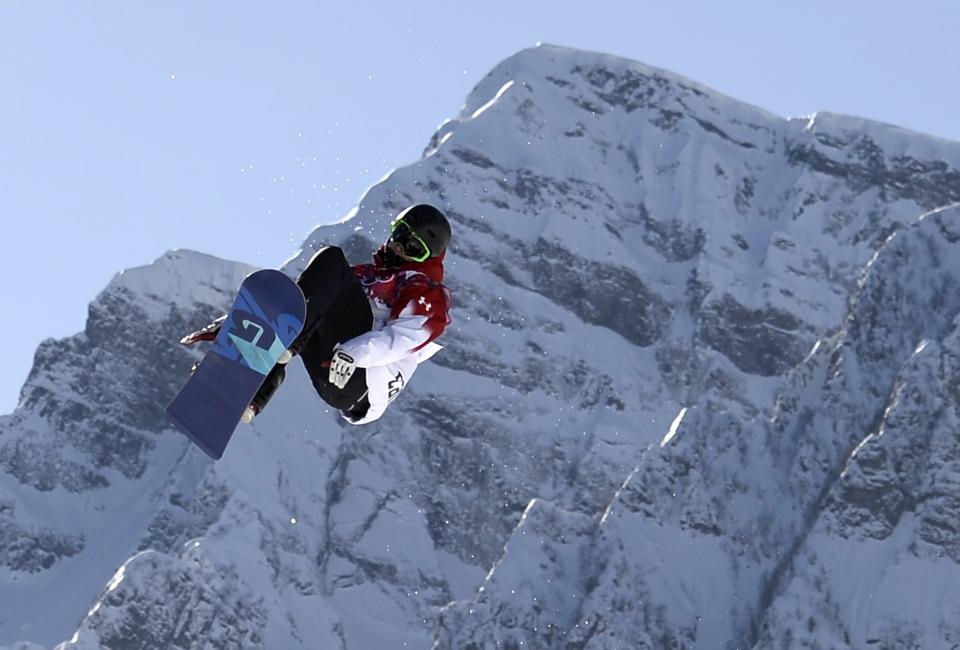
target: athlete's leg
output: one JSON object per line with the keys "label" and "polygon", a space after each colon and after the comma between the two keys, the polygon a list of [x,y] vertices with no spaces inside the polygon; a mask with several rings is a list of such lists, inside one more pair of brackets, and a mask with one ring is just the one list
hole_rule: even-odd
{"label": "athlete's leg", "polygon": [[[372,315],[365,293],[353,273],[340,248],[331,246],[320,250],[312,258],[296,282],[304,294],[307,307],[303,331],[290,346],[292,354],[300,354],[318,392],[326,399],[330,389],[337,390],[326,381],[328,372],[320,363],[330,360],[334,345],[369,330],[372,326]],[[276,365],[251,403],[257,412],[261,412],[284,380],[285,372],[283,365]],[[351,380],[344,390],[355,390],[356,383]],[[359,371],[354,374],[362,377],[363,373]]]}

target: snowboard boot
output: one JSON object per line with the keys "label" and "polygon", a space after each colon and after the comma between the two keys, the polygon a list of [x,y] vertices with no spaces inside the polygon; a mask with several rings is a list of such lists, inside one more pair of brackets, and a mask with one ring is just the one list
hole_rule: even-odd
{"label": "snowboard boot", "polygon": [[[212,341],[216,338],[227,316],[227,314],[219,317],[201,329],[187,335],[180,339],[180,344],[185,345],[191,345],[200,342]],[[293,344],[290,350],[285,350],[278,359],[277,364],[284,365],[291,361],[296,352],[293,352]],[[198,364],[195,364],[191,370],[191,375],[196,369]]]}
{"label": "snowboard boot", "polygon": [[191,345],[198,342],[214,340],[218,334],[227,316],[228,315],[224,314],[202,328],[185,336],[180,339],[179,343],[183,345]]}
{"label": "snowboard boot", "polygon": [[241,422],[246,424],[250,424],[254,418],[259,412],[256,406],[251,403],[245,410],[241,417]]}
{"label": "snowboard boot", "polygon": [[285,377],[285,368],[283,364],[278,363],[267,376],[251,403],[244,412],[241,421],[248,424],[257,415],[261,413],[282,383]]}

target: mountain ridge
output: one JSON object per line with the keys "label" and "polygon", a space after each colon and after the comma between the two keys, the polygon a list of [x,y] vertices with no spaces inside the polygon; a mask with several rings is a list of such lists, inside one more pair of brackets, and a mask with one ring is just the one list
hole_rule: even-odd
{"label": "mountain ridge", "polygon": [[[341,423],[318,399],[297,362],[268,410],[236,434],[224,459],[213,465],[168,426],[159,410],[197,356],[176,346],[176,337],[218,315],[249,268],[182,251],[165,254],[149,269],[121,274],[93,304],[84,334],[42,346],[17,412],[0,421],[0,535],[27,550],[0,556],[0,598],[20,604],[0,619],[0,646],[25,639],[65,648],[117,647],[134,638],[144,647],[187,647],[202,640],[214,647],[485,647],[491,644],[578,648],[773,646],[803,637],[811,647],[855,647],[860,640],[942,639],[949,626],[930,617],[884,628],[843,608],[860,597],[821,575],[848,548],[831,536],[840,524],[855,544],[889,529],[876,513],[900,511],[900,536],[913,516],[925,526],[922,539],[951,539],[943,523],[954,452],[943,426],[931,440],[928,465],[943,468],[933,488],[875,467],[892,439],[859,422],[858,412],[890,417],[918,397],[881,388],[899,373],[923,378],[948,412],[950,373],[924,360],[953,353],[949,324],[924,346],[915,366],[878,354],[914,325],[904,314],[883,315],[892,297],[933,300],[924,279],[952,278],[942,267],[910,259],[925,250],[951,260],[954,207],[918,219],[930,202],[959,200],[960,145],[913,139],[898,131],[821,133],[807,121],[784,120],[672,75],[622,59],[546,46],[512,56],[478,83],[458,117],[439,126],[421,159],[370,188],[343,222],[314,230],[283,268],[295,277],[321,245],[340,244],[352,262],[365,261],[394,212],[417,200],[436,203],[449,214],[456,234],[446,262],[455,315],[440,352],[382,421],[358,430]],[[44,583],[61,585],[57,618],[44,608]],[[866,568],[896,576],[893,554]],[[111,542],[96,527],[120,527]],[[136,511],[122,526],[111,514]],[[871,326],[889,334],[871,343]],[[930,308],[925,322],[943,322]],[[94,568],[92,549],[106,558]]]}

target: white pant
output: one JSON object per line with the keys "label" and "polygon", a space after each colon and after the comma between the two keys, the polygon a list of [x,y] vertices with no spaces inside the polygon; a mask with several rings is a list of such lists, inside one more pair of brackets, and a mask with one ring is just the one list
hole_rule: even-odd
{"label": "white pant", "polygon": [[418,365],[432,356],[443,347],[434,343],[429,343],[420,350],[405,358],[382,366],[372,366],[366,368],[367,395],[370,406],[365,416],[357,420],[352,420],[344,414],[345,419],[353,424],[364,424],[379,419],[393,400],[397,397],[408,384]]}

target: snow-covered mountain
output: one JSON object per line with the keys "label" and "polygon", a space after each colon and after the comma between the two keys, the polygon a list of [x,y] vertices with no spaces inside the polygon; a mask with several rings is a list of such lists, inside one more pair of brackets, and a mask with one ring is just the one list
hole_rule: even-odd
{"label": "snow-covered mountain", "polygon": [[371,187],[341,225],[317,229],[284,267],[294,277],[318,247],[335,242],[360,262],[385,235],[388,217],[415,200],[443,206],[454,224],[454,245],[446,260],[454,322],[441,341],[446,345],[379,423],[351,428],[324,407],[297,361],[268,410],[236,434],[222,461],[212,463],[165,422],[162,411],[196,357],[175,344],[177,336],[221,312],[250,268],[182,250],[118,276],[94,302],[83,334],[42,344],[15,413],[0,419],[0,646],[83,648],[847,648],[947,647],[960,641],[960,500],[960,333],[960,206],[960,158],[960,145],[873,122],[828,114],[787,121],[662,70],[604,55],[541,45],[505,60],[474,88],[458,117],[438,127],[422,158]]}

